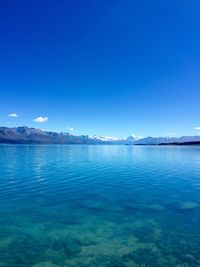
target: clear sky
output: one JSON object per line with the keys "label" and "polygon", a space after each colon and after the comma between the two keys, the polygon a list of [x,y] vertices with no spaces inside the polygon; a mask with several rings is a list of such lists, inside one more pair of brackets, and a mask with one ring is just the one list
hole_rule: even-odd
{"label": "clear sky", "polygon": [[69,128],[74,128],[73,133],[119,136],[124,137],[134,133],[142,136],[189,135],[200,134],[194,128],[200,126],[200,0],[194,0],[138,0],[69,0],[7,0],[0,3],[0,125],[15,126],[26,125],[54,131],[65,131]]}

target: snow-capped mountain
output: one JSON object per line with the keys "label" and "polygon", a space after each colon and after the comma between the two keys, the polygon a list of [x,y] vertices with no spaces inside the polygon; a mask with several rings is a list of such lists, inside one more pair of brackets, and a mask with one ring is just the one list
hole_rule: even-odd
{"label": "snow-capped mountain", "polygon": [[133,134],[133,135],[130,136],[125,140],[130,141],[136,141],[142,139],[142,137],[138,135]]}
{"label": "snow-capped mountain", "polygon": [[101,136],[93,135],[95,136],[82,135],[78,136],[67,133],[59,133],[46,131],[40,130],[42,129],[31,128],[25,126],[21,127],[16,127],[12,128],[4,127],[0,127],[0,143],[26,144],[107,144],[142,145],[153,145],[174,143],[195,142],[200,142],[200,136],[184,136],[179,138],[161,137],[150,137],[142,138],[136,135],[132,135],[127,138],[122,138],[110,136]]}
{"label": "snow-capped mountain", "polygon": [[136,141],[135,144],[150,145],[164,144],[171,143],[178,143],[189,142],[193,142],[200,141],[200,136],[191,136],[173,137],[149,137],[151,136],[144,138]]}
{"label": "snow-capped mountain", "polygon": [[97,140],[99,140],[105,142],[117,142],[122,140],[126,140],[125,139],[117,137],[109,136],[100,136],[94,135],[89,137],[92,139]]}

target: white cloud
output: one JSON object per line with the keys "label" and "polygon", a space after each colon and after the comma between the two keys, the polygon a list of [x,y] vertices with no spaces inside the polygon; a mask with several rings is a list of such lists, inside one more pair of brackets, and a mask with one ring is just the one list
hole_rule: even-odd
{"label": "white cloud", "polygon": [[66,129],[69,131],[74,131],[74,128],[72,127],[67,127]]}
{"label": "white cloud", "polygon": [[200,127],[195,127],[194,130],[196,130],[200,131]]}
{"label": "white cloud", "polygon": [[18,117],[18,114],[14,112],[15,113],[11,113],[7,116],[10,117],[16,117],[14,118]]}
{"label": "white cloud", "polygon": [[32,121],[39,123],[44,123],[48,121],[48,117],[43,117],[41,116],[36,118]]}

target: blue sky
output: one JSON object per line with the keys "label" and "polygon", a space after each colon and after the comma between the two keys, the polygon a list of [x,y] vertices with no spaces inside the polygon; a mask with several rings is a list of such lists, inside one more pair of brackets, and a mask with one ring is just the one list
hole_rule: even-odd
{"label": "blue sky", "polygon": [[[0,2],[0,125],[17,126],[26,125],[54,131],[65,131],[69,128],[74,128],[73,133],[107,135],[124,137],[134,133],[142,136],[187,135],[200,134],[195,128],[200,126],[200,0],[170,0],[166,1],[150,0],[135,1],[131,0],[101,0],[97,1],[91,0],[56,1],[48,0],[13,1],[9,0]],[[45,122],[41,123],[42,119],[34,120],[39,117],[43,117]],[[18,116],[7,116],[15,112]]]}

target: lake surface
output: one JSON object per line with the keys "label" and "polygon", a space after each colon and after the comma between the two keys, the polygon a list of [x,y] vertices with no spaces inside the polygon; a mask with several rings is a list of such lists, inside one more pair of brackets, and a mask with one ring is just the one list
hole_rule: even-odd
{"label": "lake surface", "polygon": [[142,146],[119,146],[39,145],[0,145],[0,267],[20,266],[27,267],[54,267],[59,266],[66,267],[149,267],[165,266],[180,267],[195,267],[200,266],[200,147]]}

